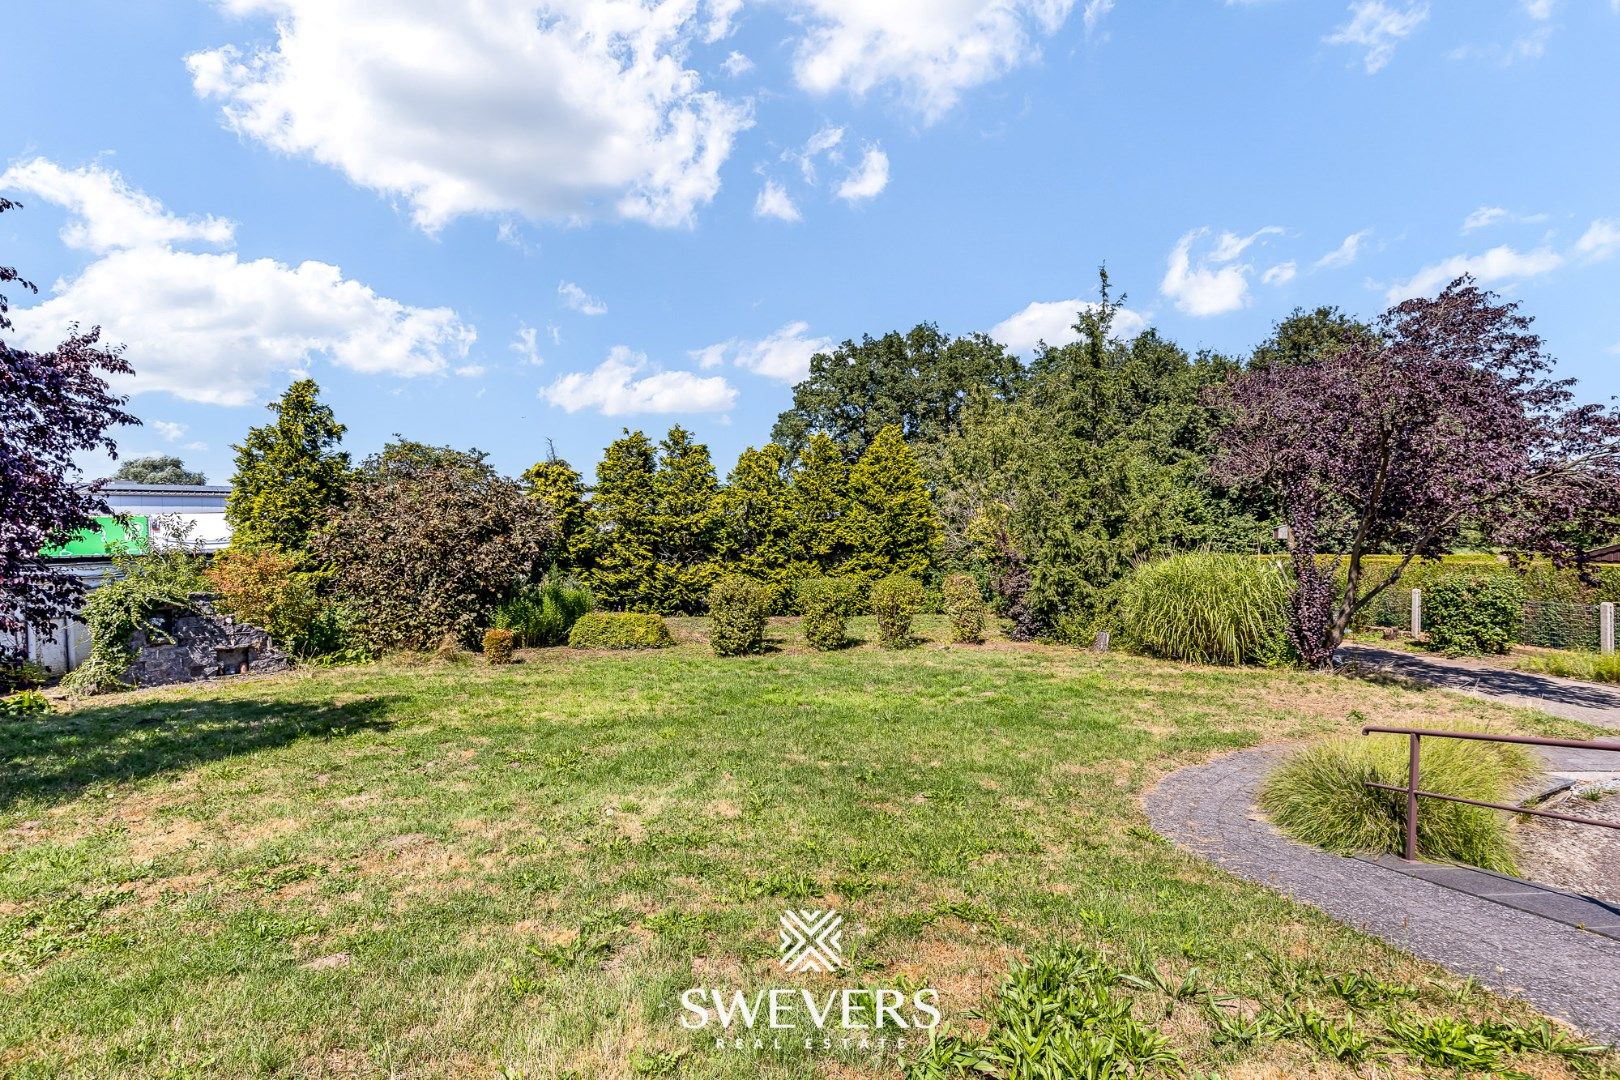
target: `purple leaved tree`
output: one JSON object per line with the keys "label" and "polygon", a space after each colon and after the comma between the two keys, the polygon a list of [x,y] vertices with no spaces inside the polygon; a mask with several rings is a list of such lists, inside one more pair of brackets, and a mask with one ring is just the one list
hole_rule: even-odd
{"label": "purple leaved tree", "polygon": [[[1620,509],[1620,413],[1597,405],[1576,403],[1570,381],[1549,378],[1552,363],[1528,318],[1463,276],[1436,298],[1407,300],[1380,316],[1376,336],[1302,363],[1275,365],[1238,374],[1214,395],[1227,414],[1215,471],[1226,483],[1272,493],[1289,528],[1295,584],[1291,602],[1291,636],[1305,664],[1326,667],[1357,612],[1396,582],[1413,559],[1440,556],[1471,526],[1514,551],[1545,553],[1562,562],[1578,562],[1584,546],[1613,532]],[[1400,555],[1393,570],[1368,572],[1363,557],[1374,552]]]}
{"label": "purple leaved tree", "polygon": [[[53,620],[82,601],[83,584],[41,557],[42,549],[67,541],[76,531],[94,526],[94,515],[109,512],[95,485],[79,486],[80,472],[72,459],[77,452],[99,449],[115,455],[116,447],[107,432],[116,426],[140,422],[121,408],[127,399],[111,395],[103,375],[129,373],[131,369],[118,350],[99,345],[99,328],[82,333],[74,326],[65,341],[50,352],[39,353],[17,348],[5,339],[12,328],[5,295],[0,295],[0,665],[19,660],[28,629],[48,638]],[[13,283],[32,293],[38,289],[10,267],[0,266],[0,284]],[[0,197],[0,213],[18,205]]]}

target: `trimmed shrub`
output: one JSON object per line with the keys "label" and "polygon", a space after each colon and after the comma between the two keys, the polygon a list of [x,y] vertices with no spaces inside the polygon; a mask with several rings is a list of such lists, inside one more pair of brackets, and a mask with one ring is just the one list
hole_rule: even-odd
{"label": "trimmed shrub", "polygon": [[569,635],[569,646],[575,648],[624,649],[662,648],[674,644],[673,636],[663,618],[655,614],[633,613],[593,612],[580,617],[575,623]]}
{"label": "trimmed shrub", "polygon": [[986,616],[986,606],[977,582],[972,576],[965,574],[954,574],[946,576],[942,583],[942,607],[951,625],[951,641],[955,643],[982,643]]}
{"label": "trimmed shrub", "polygon": [[794,586],[798,607],[803,617],[802,625],[806,641],[813,649],[830,650],[841,648],[847,643],[847,620],[856,608],[858,601],[856,582],[848,578],[830,577],[815,577],[801,580]]}
{"label": "trimmed shrub", "polygon": [[492,665],[504,665],[512,663],[512,656],[514,635],[512,630],[493,628],[485,631],[482,637],[482,647],[486,662]]}
{"label": "trimmed shrub", "polygon": [[[1266,780],[1259,803],[1281,829],[1301,840],[1343,854],[1400,852],[1404,833],[1405,797],[1402,793],[1366,787],[1368,781],[1405,786],[1409,745],[1405,736],[1376,736],[1330,741],[1295,753]],[[1536,771],[1533,759],[1520,746],[1432,739],[1423,743],[1420,780],[1422,790],[1486,801],[1505,802],[1519,784]],[[1429,860],[1450,860],[1513,874],[1513,846],[1507,821],[1499,811],[1425,798],[1419,811],[1419,853]]]}
{"label": "trimmed shrub", "polygon": [[1120,586],[1118,616],[1122,646],[1147,655],[1198,663],[1230,665],[1256,663],[1274,667],[1292,659],[1287,630],[1288,573],[1274,563],[1245,556],[1189,552],[1138,566]]}
{"label": "trimmed shrub", "polygon": [[894,649],[905,648],[915,643],[911,633],[913,619],[923,602],[923,586],[917,579],[906,575],[896,574],[881,579],[871,586],[870,606],[878,625],[880,642],[884,647]]}
{"label": "trimmed shrub", "polygon": [[769,588],[761,582],[741,575],[726,575],[711,587],[708,596],[709,618],[709,640],[712,649],[717,656],[734,656],[761,653],[764,648],[766,620],[771,607],[772,597]]}
{"label": "trimmed shrub", "polygon": [[1424,617],[1431,647],[1452,655],[1487,653],[1505,653],[1516,638],[1522,621],[1525,593],[1523,585],[1517,578],[1503,574],[1480,574],[1442,579],[1423,594]]}
{"label": "trimmed shrub", "polygon": [[594,598],[588,589],[570,578],[556,578],[548,576],[542,583],[524,589],[497,607],[492,618],[492,627],[512,630],[516,646],[526,648],[553,646],[566,643],[574,623],[594,608]]}

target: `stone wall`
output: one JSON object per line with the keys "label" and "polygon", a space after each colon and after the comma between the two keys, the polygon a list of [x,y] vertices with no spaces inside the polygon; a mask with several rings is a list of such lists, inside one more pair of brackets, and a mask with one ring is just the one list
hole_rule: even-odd
{"label": "stone wall", "polygon": [[265,630],[235,620],[232,616],[215,613],[212,595],[197,593],[188,595],[188,607],[172,607],[159,611],[149,619],[157,631],[138,630],[128,644],[135,657],[123,678],[137,687],[201,680],[231,675],[280,671],[290,668],[292,663],[273,643]]}

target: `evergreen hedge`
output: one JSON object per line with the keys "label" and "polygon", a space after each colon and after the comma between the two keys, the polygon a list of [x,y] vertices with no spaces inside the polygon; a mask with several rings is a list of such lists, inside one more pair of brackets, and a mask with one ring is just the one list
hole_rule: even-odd
{"label": "evergreen hedge", "polygon": [[945,577],[942,583],[942,607],[950,622],[952,642],[978,644],[984,641],[983,633],[986,619],[986,606],[977,581],[969,574],[953,574]]}
{"label": "evergreen hedge", "polygon": [[569,635],[569,645],[574,648],[629,649],[663,648],[674,644],[674,639],[663,618],[655,614],[607,612],[593,612],[583,616],[576,621]]}
{"label": "evergreen hedge", "polygon": [[763,583],[747,577],[733,574],[721,578],[710,590],[708,596],[710,645],[715,654],[722,657],[755,654],[764,650],[766,620],[772,605],[771,590]]}
{"label": "evergreen hedge", "polygon": [[842,648],[847,642],[847,620],[858,604],[856,584],[852,579],[833,577],[815,577],[801,580],[795,588],[799,609],[803,617],[802,625],[806,641],[813,649],[828,650]]}
{"label": "evergreen hedge", "polygon": [[482,647],[486,662],[492,665],[505,665],[512,663],[512,656],[514,633],[507,629],[493,628],[485,631],[482,637]]}
{"label": "evergreen hedge", "polygon": [[915,578],[899,573],[881,579],[871,587],[870,605],[878,626],[880,642],[884,647],[893,649],[906,648],[914,643],[911,631],[913,619],[923,603],[923,585]]}
{"label": "evergreen hedge", "polygon": [[1449,654],[1505,653],[1517,637],[1523,617],[1525,586],[1514,576],[1499,573],[1443,578],[1423,593],[1423,601],[1430,645]]}

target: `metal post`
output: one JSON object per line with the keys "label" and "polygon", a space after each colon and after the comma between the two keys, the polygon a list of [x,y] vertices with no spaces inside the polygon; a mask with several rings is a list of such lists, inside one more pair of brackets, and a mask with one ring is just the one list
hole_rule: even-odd
{"label": "metal post", "polygon": [[1422,634],[1422,602],[1421,589],[1414,587],[1411,591],[1411,633],[1414,637]]}
{"label": "metal post", "polygon": [[1409,861],[1415,861],[1418,856],[1417,831],[1418,808],[1419,804],[1418,793],[1420,746],[1420,737],[1414,734],[1410,738],[1408,786],[1407,784],[1405,827],[1403,849],[1403,858]]}
{"label": "metal post", "polygon": [[1600,606],[1600,650],[1602,654],[1609,655],[1615,653],[1615,605],[1611,602],[1602,602]]}

